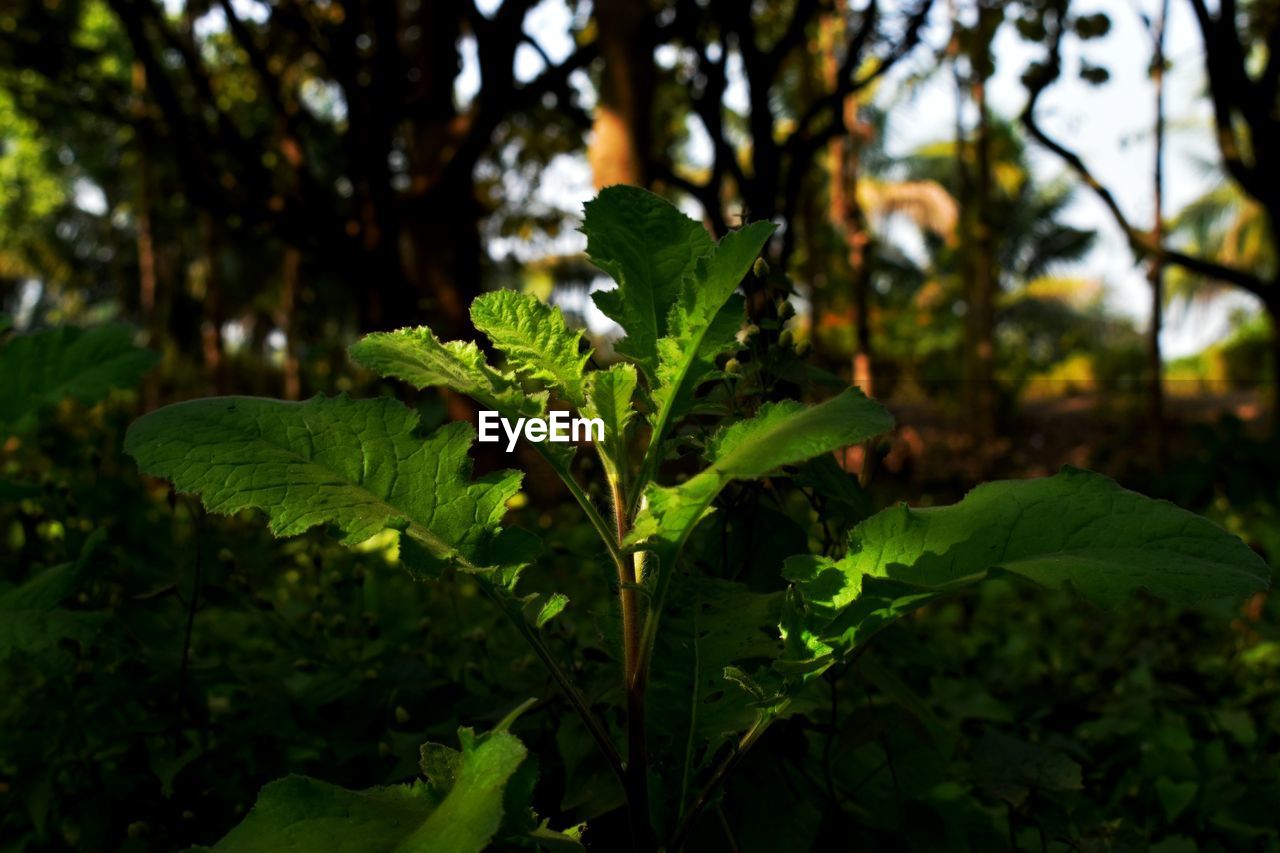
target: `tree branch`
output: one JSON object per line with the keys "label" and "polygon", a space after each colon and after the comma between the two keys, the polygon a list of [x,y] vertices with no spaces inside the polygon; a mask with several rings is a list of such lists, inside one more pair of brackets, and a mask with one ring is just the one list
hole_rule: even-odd
{"label": "tree branch", "polygon": [[1272,290],[1263,279],[1245,271],[1171,249],[1156,240],[1151,233],[1137,228],[1131,223],[1112,192],[1096,178],[1079,155],[1047,134],[1036,118],[1036,110],[1040,97],[1061,74],[1061,45],[1063,30],[1060,20],[1056,20],[1050,32],[1051,37],[1047,63],[1027,84],[1029,98],[1019,119],[1034,139],[1061,159],[1102,202],[1124,234],[1135,254],[1140,257],[1155,255],[1163,261],[1176,264],[1191,272],[1235,285],[1266,301],[1272,298]]}

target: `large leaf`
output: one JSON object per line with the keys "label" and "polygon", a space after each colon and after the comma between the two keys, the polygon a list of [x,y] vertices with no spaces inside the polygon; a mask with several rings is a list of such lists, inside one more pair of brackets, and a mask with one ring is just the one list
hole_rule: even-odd
{"label": "large leaf", "polygon": [[738,583],[695,575],[680,575],[675,581],[655,652],[648,712],[650,735],[656,753],[670,755],[680,777],[691,777],[727,738],[747,729],[756,719],[755,702],[759,699],[744,682],[745,670],[754,670],[775,660],[783,650],[777,629],[783,593],[755,593]]}
{"label": "large leaf", "polygon": [[546,394],[526,395],[513,374],[501,372],[489,366],[479,348],[473,342],[453,341],[442,344],[426,326],[368,335],[350,347],[350,355],[358,363],[382,375],[401,379],[420,389],[430,387],[445,387],[470,397],[486,407],[512,417],[541,415],[545,409]]}
{"label": "large leaf", "polygon": [[696,523],[702,518],[722,489],[732,481],[759,478],[783,467],[797,464],[888,431],[894,423],[886,409],[854,389],[850,389],[820,405],[808,406],[790,401],[763,406],[755,417],[730,425],[715,436],[708,445],[709,466],[681,485],[670,487],[651,486],[646,493],[648,507],[638,515],[629,543],[656,550],[668,565]]}
{"label": "large leaf", "polygon": [[[503,417],[515,422],[521,417],[541,417],[546,412],[548,395],[545,391],[534,394],[524,392],[514,372],[501,372],[488,365],[483,354],[475,343],[458,341],[441,343],[427,326],[367,335],[350,348],[350,354],[356,362],[382,375],[399,379],[417,388],[444,387],[470,397],[486,409],[497,411]],[[570,464],[577,449],[575,444],[544,442],[531,445],[550,462],[562,478],[567,478]]]}
{"label": "large leaf", "polygon": [[658,361],[653,392],[654,445],[659,443],[675,420],[689,409],[698,386],[715,374],[715,360],[719,355],[739,348],[737,336],[744,318],[744,302],[732,296],[775,229],[770,222],[758,222],[728,234],[707,254],[698,260],[693,271],[682,281],[678,299],[670,310],[666,335],[657,341]]}
{"label": "large leaf", "polygon": [[585,401],[583,371],[591,352],[580,352],[581,332],[569,329],[559,308],[546,305],[533,295],[503,290],[482,295],[473,302],[470,310],[473,323],[506,355],[509,365],[521,374],[547,381],[574,407],[581,408]]}
{"label": "large leaf", "polygon": [[404,530],[437,559],[457,559],[475,568],[507,563],[514,555],[497,557],[511,537],[498,535],[507,502],[518,491],[521,474],[505,470],[471,482],[468,452],[476,434],[470,424],[453,423],[425,437],[419,434],[419,415],[392,399],[354,400],[342,396],[295,403],[244,397],[211,398],[176,404],[143,416],[129,429],[124,446],[145,473],[170,479],[180,492],[200,494],[208,510],[229,514],[249,507],[266,511],[276,536],[296,535],[318,524],[334,524],[347,544],[357,543],[389,527]]}
{"label": "large leaf", "polygon": [[784,573],[797,585],[783,618],[790,659],[823,664],[865,641],[877,628],[931,598],[1000,571],[1016,574],[1048,587],[1070,587],[1102,606],[1117,606],[1139,589],[1180,604],[1222,597],[1240,598],[1268,587],[1271,573],[1265,562],[1237,538],[1207,520],[1167,502],[1145,498],[1096,473],[1068,468],[1052,478],[985,483],[953,506],[919,509],[900,506],[880,512],[852,530],[847,555],[839,561],[810,555],[788,559]]}
{"label": "large leaf", "polygon": [[527,751],[515,736],[500,730],[477,738],[463,730],[461,753],[452,753],[454,760],[447,779],[354,791],[296,775],[266,785],[248,817],[214,847],[221,851],[361,851],[444,851],[474,853],[487,849],[503,824],[507,787],[526,759]]}
{"label": "large leaf", "polygon": [[37,411],[71,396],[86,405],[103,399],[112,388],[133,388],[158,359],[157,353],[133,345],[131,330],[124,326],[113,325],[86,329],[63,327],[15,337],[0,348],[0,400],[5,401],[0,411],[0,433],[29,428]]}
{"label": "large leaf", "polygon": [[682,282],[693,269],[698,259],[711,250],[714,244],[705,228],[653,193],[627,185],[606,188],[585,205],[583,230],[588,240],[586,251],[591,260],[619,284],[615,290],[596,293],[593,298],[600,310],[623,328],[628,335],[615,346],[618,351],[636,360],[651,379],[655,375],[658,363],[658,340],[666,335],[670,308],[678,301]]}

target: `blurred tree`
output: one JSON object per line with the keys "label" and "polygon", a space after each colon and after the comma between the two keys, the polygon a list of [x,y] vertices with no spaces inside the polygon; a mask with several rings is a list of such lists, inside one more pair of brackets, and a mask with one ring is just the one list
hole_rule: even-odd
{"label": "blurred tree", "polygon": [[[987,85],[995,70],[992,45],[1004,17],[1004,5],[990,0],[975,0],[971,25],[964,24],[955,6],[950,17],[959,51],[952,58],[958,86],[956,167],[963,179],[957,181],[961,213],[960,263],[966,267],[963,360],[964,396],[970,429],[977,440],[986,440],[995,435],[996,399],[996,367],[995,315],[999,289],[996,263],[991,115],[987,103]],[[967,101],[975,116],[971,142],[964,141],[964,109]],[[961,73],[960,59],[965,60],[965,72]]]}
{"label": "blurred tree", "polygon": [[[694,197],[701,204],[713,231],[718,234],[746,219],[788,219],[799,209],[801,192],[817,158],[832,140],[851,132],[846,120],[846,98],[866,89],[916,47],[933,0],[923,0],[894,18],[886,17],[875,0],[860,9],[841,13],[842,44],[835,51],[838,65],[829,85],[815,87],[811,75],[822,71],[811,59],[819,42],[824,5],[818,0],[792,0],[755,15],[750,4],[713,0],[707,4],[678,0],[669,9],[671,43],[679,47],[688,113],[697,118],[710,141],[710,164],[700,175],[679,167],[680,158],[669,151],[655,165],[655,178]],[[740,67],[747,101],[745,114],[725,102],[731,66]],[[777,257],[784,268],[799,240],[794,228],[782,229]],[[798,96],[806,88],[814,93],[802,101]]]}
{"label": "blurred tree", "polygon": [[[91,66],[100,54],[77,47],[83,16],[99,7],[94,1],[43,4],[33,0],[18,11],[24,23],[6,35],[3,59],[33,92],[71,92],[80,110],[93,109],[135,129],[141,187],[154,179],[163,195],[179,194],[235,232],[266,235],[343,277],[358,293],[360,324],[367,328],[402,324],[429,311],[446,334],[466,334],[465,307],[478,289],[482,253],[479,223],[485,211],[472,179],[478,163],[492,151],[502,125],[516,114],[575,97],[567,78],[596,55],[587,43],[524,83],[515,77],[515,53],[524,44],[546,53],[523,26],[533,0],[509,0],[488,15],[463,0],[313,4],[283,2],[249,10],[229,1],[183,3],[176,15],[151,0],[107,0],[139,73],[131,76],[132,98],[116,78],[96,79]],[[457,95],[464,43],[473,44],[481,86],[470,100]],[[172,160],[173,173],[146,174],[159,150]],[[145,241],[145,219],[137,230]]]}
{"label": "blurred tree", "polygon": [[[1260,278],[1265,279],[1275,274],[1277,263],[1276,248],[1270,237],[1267,215],[1259,203],[1242,192],[1237,184],[1225,180],[1186,205],[1174,216],[1168,230],[1171,242],[1183,248],[1187,253],[1217,258],[1225,264],[1251,271]],[[1220,280],[1193,274],[1179,266],[1170,270],[1167,298],[1191,302],[1210,301],[1231,290],[1230,285]]]}
{"label": "blurred tree", "polygon": [[[1273,245],[1280,241],[1280,164],[1269,153],[1280,148],[1280,12],[1274,3],[1222,0],[1216,13],[1202,0],[1189,0],[1200,32],[1214,118],[1215,137],[1224,169],[1234,182],[1265,211],[1268,236]],[[1047,48],[1043,59],[1032,65],[1023,78],[1030,94],[1021,119],[1032,137],[1063,160],[1104,203],[1139,257],[1155,256],[1190,273],[1237,287],[1257,297],[1270,317],[1274,331],[1273,368],[1276,407],[1280,411],[1280,270],[1272,269],[1263,274],[1211,256],[1192,254],[1170,247],[1157,233],[1134,226],[1110,189],[1101,183],[1076,152],[1048,134],[1035,113],[1042,94],[1063,74],[1063,41],[1070,32],[1087,39],[1107,33],[1106,15],[1071,15],[1069,0],[1044,0],[1037,10],[1039,32]],[[1105,71],[1081,64],[1081,75],[1105,80]],[[1274,422],[1280,430],[1280,416]]]}
{"label": "blurred tree", "polygon": [[[1043,184],[1034,180],[1025,144],[1014,124],[992,118],[988,143],[992,187],[987,199],[987,216],[993,237],[990,248],[996,295],[993,307],[993,336],[1008,321],[1000,306],[1026,300],[1000,295],[1022,293],[1027,284],[1050,279],[1065,266],[1084,257],[1094,244],[1095,232],[1067,225],[1062,218],[1073,197],[1073,190],[1063,182]],[[930,252],[929,292],[917,295],[935,312],[930,323],[945,322],[949,313],[937,309],[965,300],[966,247],[962,231],[958,240],[947,240],[931,234],[927,242]],[[935,182],[958,194],[965,175],[974,170],[975,148],[964,141],[950,140],[923,146],[905,161],[910,177]],[[912,346],[905,330],[898,335],[902,346]],[[925,375],[939,378],[935,372],[926,368]],[[945,360],[946,372],[950,372],[951,360]],[[973,400],[966,398],[966,409]]]}
{"label": "blurred tree", "polygon": [[[895,298],[915,291],[922,275],[892,234],[895,224],[908,223],[912,240],[923,235],[954,245],[959,214],[956,200],[939,181],[905,176],[883,149],[888,120],[884,110],[849,97],[857,117],[847,117],[855,132],[831,142],[827,178],[830,227],[834,233],[835,251],[829,252],[818,227],[805,221],[806,234],[815,232],[799,255],[810,266],[816,259],[818,269],[810,273],[814,345],[825,351],[832,333],[847,327],[847,347],[853,383],[869,394],[876,389],[875,376],[881,366],[876,352],[877,314],[882,313],[890,291]],[[899,301],[894,308],[902,311],[905,306]]]}
{"label": "blurred tree", "polygon": [[653,11],[645,0],[598,0],[592,5],[600,54],[603,60],[597,103],[592,124],[592,139],[588,154],[596,189],[615,184],[648,185],[652,150],[652,132],[656,69],[653,58],[657,29]]}
{"label": "blurred tree", "polygon": [[[1154,146],[1153,191],[1153,239],[1163,246],[1165,239],[1164,195],[1164,160],[1166,129],[1165,98],[1165,78],[1167,67],[1165,45],[1166,27],[1169,10],[1169,0],[1161,0],[1155,17],[1143,15],[1143,22],[1151,38],[1152,50],[1149,71],[1154,86],[1155,116],[1153,134]],[[1160,337],[1163,326],[1163,310],[1165,298],[1165,260],[1158,254],[1148,260],[1148,276],[1151,289],[1151,314],[1148,331],[1149,412],[1157,464],[1163,460],[1166,442],[1163,366]]]}

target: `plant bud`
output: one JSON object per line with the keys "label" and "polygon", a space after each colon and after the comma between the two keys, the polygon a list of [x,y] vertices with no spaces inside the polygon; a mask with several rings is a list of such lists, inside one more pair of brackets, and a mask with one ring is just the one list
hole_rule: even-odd
{"label": "plant bud", "polygon": [[780,334],[778,340],[779,347],[789,347],[793,344],[794,336],[790,329],[784,329]]}
{"label": "plant bud", "polygon": [[795,309],[791,302],[785,298],[780,298],[776,304],[777,316],[782,320],[787,320],[795,315]]}
{"label": "plant bud", "polygon": [[753,266],[753,274],[758,278],[767,278],[770,272],[770,267],[763,257],[761,257],[756,259]]}
{"label": "plant bud", "polygon": [[735,375],[741,373],[741,363],[735,358],[731,358],[724,364],[724,372],[731,375]]}

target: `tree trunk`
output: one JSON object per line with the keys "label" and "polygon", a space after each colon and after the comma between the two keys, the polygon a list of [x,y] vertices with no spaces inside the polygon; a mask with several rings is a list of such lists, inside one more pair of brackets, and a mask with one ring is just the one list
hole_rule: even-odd
{"label": "tree trunk", "polygon": [[[842,106],[845,133],[838,135],[829,143],[830,173],[830,216],[832,225],[844,239],[851,276],[851,298],[853,310],[853,351],[851,361],[851,383],[869,396],[873,396],[872,351],[869,319],[870,285],[869,252],[871,239],[865,214],[858,200],[858,188],[861,144],[868,133],[860,120],[857,95],[849,95]],[[824,43],[823,73],[828,87],[835,88],[839,63],[834,51],[842,33],[844,2],[837,2],[835,14],[830,18],[829,34]]]}
{"label": "tree trunk", "polygon": [[[148,344],[153,348],[163,350],[165,325],[160,316],[158,293],[158,271],[153,228],[154,183],[151,168],[151,137],[145,114],[147,82],[145,70],[141,62],[134,61],[132,68],[133,110],[138,135],[137,152],[137,178],[135,220],[139,283],[139,309]],[[143,384],[142,394],[144,411],[154,410],[159,404],[159,387],[153,376]]]}
{"label": "tree trunk", "polygon": [[1265,302],[1264,306],[1271,323],[1272,330],[1271,353],[1272,357],[1271,386],[1272,397],[1271,406],[1271,433],[1273,441],[1280,445],[1280,281],[1273,281],[1272,286],[1275,297]]}
{"label": "tree trunk", "polygon": [[[460,113],[454,95],[454,82],[462,63],[457,45],[464,32],[461,6],[451,0],[424,0],[411,21],[422,29],[421,37],[405,47],[412,50],[409,63],[420,75],[406,93],[412,107],[405,135],[408,186],[403,198],[398,198],[400,216],[390,252],[399,260],[406,289],[385,324],[393,326],[428,324],[443,340],[476,337],[469,319],[469,305],[480,289],[484,249],[479,231],[483,213],[469,171],[448,168],[458,152],[459,139],[473,117]],[[491,90],[488,80],[477,97],[484,98]]]}
{"label": "tree trunk", "polygon": [[[1148,274],[1151,290],[1151,316],[1148,334],[1148,367],[1150,382],[1148,406],[1154,457],[1157,464],[1164,460],[1166,440],[1165,410],[1163,388],[1163,364],[1160,340],[1163,322],[1164,282],[1164,259],[1157,253],[1151,258]],[[1154,213],[1153,238],[1156,245],[1164,245],[1165,225],[1163,208],[1164,180],[1165,111],[1164,106],[1165,53],[1165,33],[1169,0],[1162,0],[1158,18],[1153,24],[1153,41],[1154,47],[1151,71],[1155,89],[1155,107],[1153,197]]]}
{"label": "tree trunk", "polygon": [[222,330],[225,320],[225,296],[219,262],[219,245],[216,219],[204,209],[198,213],[200,237],[200,257],[204,278],[201,305],[202,315],[200,329],[202,358],[209,387],[214,395],[224,395],[230,392],[228,374],[223,343]]}
{"label": "tree trunk", "polygon": [[990,118],[987,102],[987,84],[991,70],[990,46],[999,12],[986,2],[979,2],[979,16],[974,51],[971,57],[972,96],[977,108],[977,123],[974,148],[976,179],[974,203],[976,217],[973,238],[973,297],[966,315],[971,331],[971,376],[973,409],[970,415],[976,437],[982,441],[995,435],[995,313],[998,285],[995,257],[994,226],[992,219],[992,164]]}
{"label": "tree trunk", "polygon": [[601,78],[599,99],[595,111],[588,157],[597,190],[617,183],[644,187],[650,184],[649,157],[651,153],[653,102],[656,74],[654,65],[650,14],[646,4],[635,0],[599,0],[595,6],[599,50],[604,62]]}
{"label": "tree trunk", "polygon": [[412,216],[406,216],[400,250],[412,292],[418,301],[407,313],[389,319],[394,326],[427,324],[444,340],[460,338],[473,339],[475,334],[469,319],[469,308],[472,301],[481,291],[483,245],[480,232],[481,211],[469,185],[439,187],[414,206]]}
{"label": "tree trunk", "polygon": [[299,400],[301,393],[301,383],[297,335],[294,321],[301,260],[301,252],[295,246],[285,246],[281,268],[281,290],[275,323],[284,336],[282,375],[282,396],[288,400]]}

